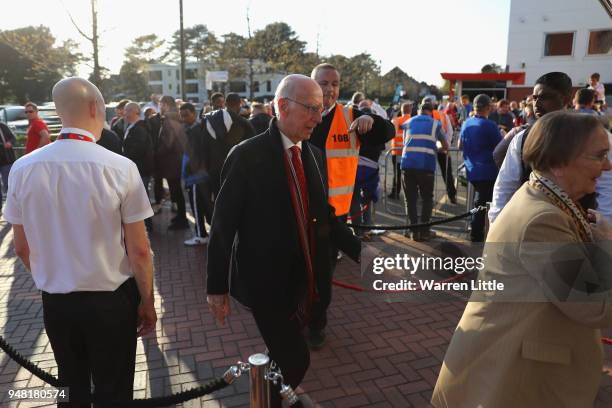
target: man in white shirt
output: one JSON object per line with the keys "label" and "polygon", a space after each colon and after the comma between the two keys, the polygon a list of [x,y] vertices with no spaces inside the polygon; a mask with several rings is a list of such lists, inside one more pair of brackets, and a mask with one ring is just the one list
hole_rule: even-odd
{"label": "man in white shirt", "polygon": [[[526,168],[522,160],[522,147],[529,128],[517,134],[512,140],[509,146],[495,183],[493,198],[488,215],[492,224],[503,208],[513,195],[528,178],[532,169]],[[539,118],[547,113],[564,109],[571,103],[572,84],[570,78],[563,72],[550,72],[538,78],[534,87],[533,94],[535,117]],[[599,210],[605,214],[609,214],[608,203],[612,202],[612,189],[600,186],[602,179],[600,178],[597,183]],[[583,206],[590,207],[595,206],[594,195],[587,195],[581,202]]]}
{"label": "man in white shirt", "polygon": [[105,406],[117,406],[118,401],[132,400],[135,360],[136,336],[154,332],[157,316],[154,308],[152,256],[143,221],[153,214],[136,165],[127,158],[115,154],[94,143],[100,138],[105,116],[104,101],[98,89],[85,79],[74,77],[59,81],[53,89],[53,98],[63,126],[58,140],[18,160],[13,166],[9,179],[9,189],[4,218],[13,225],[15,250],[32,276],[42,295],[45,327],[58,365],[59,380],[69,388],[71,406],[89,406],[90,380],[95,385],[94,398]]}

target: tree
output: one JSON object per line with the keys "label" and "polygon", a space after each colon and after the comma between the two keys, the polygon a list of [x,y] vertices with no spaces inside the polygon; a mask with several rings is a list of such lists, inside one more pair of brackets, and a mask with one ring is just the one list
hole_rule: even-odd
{"label": "tree", "polygon": [[72,23],[81,36],[92,43],[92,51],[93,71],[89,79],[99,88],[102,86],[102,79],[104,72],[109,70],[99,65],[99,40],[97,16],[97,0],[90,0],[92,17],[92,34],[90,35],[86,34],[76,23],[69,11],[67,10],[70,19]]}
{"label": "tree", "polygon": [[220,47],[219,56],[217,63],[217,67],[222,70],[227,70],[230,78],[241,78],[247,75],[247,67],[246,58],[248,58],[247,51],[247,46],[248,40],[244,37],[234,33],[230,33],[222,36],[223,40]]}
{"label": "tree", "polygon": [[[187,58],[202,62],[208,67],[213,66],[219,55],[221,44],[213,32],[209,31],[206,25],[199,24],[184,29],[185,51]],[[180,31],[176,31],[173,35],[169,50],[171,56],[177,61],[180,57]]]}
{"label": "tree", "polygon": [[492,64],[487,64],[482,67],[481,69],[481,73],[499,73],[503,72],[503,68],[499,65],[495,63],[490,63]]}
{"label": "tree", "polygon": [[118,97],[120,93],[122,96],[137,100],[142,100],[147,98],[150,91],[147,81],[146,74],[146,70],[147,64],[159,62],[163,62],[168,55],[164,50],[165,41],[161,39],[155,34],[150,34],[136,37],[129,46],[125,50],[124,54],[125,58],[119,73],[118,84],[121,88],[109,90],[111,97]]}
{"label": "tree", "polygon": [[304,53],[305,47],[305,42],[298,39],[296,34],[289,25],[283,22],[270,23],[263,29],[255,31],[252,40],[249,44],[253,56],[265,62],[275,70],[279,70],[287,73],[292,72],[296,72],[300,67],[297,62]]}
{"label": "tree", "polygon": [[50,100],[52,86],[63,77],[76,75],[76,67],[83,57],[80,53],[75,52],[76,44],[72,41],[66,41],[58,46],[55,39],[48,28],[43,26],[34,27],[30,26],[17,29],[0,32],[0,99],[4,101],[11,100],[20,103],[30,100],[40,102]]}

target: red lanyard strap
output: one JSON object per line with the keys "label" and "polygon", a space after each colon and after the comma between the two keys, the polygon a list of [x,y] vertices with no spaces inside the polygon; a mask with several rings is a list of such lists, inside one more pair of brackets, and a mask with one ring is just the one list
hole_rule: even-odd
{"label": "red lanyard strap", "polygon": [[58,135],[57,140],[61,140],[68,139],[84,141],[90,142],[94,142],[94,139],[88,136],[74,133],[62,133]]}

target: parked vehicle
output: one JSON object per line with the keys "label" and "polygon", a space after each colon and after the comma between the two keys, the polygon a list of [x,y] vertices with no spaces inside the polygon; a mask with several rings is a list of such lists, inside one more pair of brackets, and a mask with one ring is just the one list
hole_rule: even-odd
{"label": "parked vehicle", "polygon": [[[0,121],[6,123],[9,128],[15,135],[18,139],[25,138],[29,124],[25,114],[25,110],[23,106],[11,105],[0,107]],[[46,123],[52,136],[56,136],[59,132],[61,128],[61,121],[57,114],[54,105],[50,104],[46,104],[38,107],[39,115],[42,120]]]}

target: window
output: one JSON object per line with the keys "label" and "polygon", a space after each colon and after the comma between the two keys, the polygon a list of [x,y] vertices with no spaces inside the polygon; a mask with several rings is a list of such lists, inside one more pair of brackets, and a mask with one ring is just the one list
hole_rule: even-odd
{"label": "window", "polygon": [[197,69],[186,69],[185,72],[185,79],[197,79]]}
{"label": "window", "polygon": [[612,55],[612,30],[599,30],[597,31],[591,31],[589,36],[588,55]]}
{"label": "window", "polygon": [[156,71],[149,71],[149,81],[161,81],[162,79],[162,71],[158,71],[160,70]]}
{"label": "window", "polygon": [[150,85],[151,93],[162,94],[163,94],[163,89],[161,84],[157,85]]}
{"label": "window", "polygon": [[168,84],[168,89],[171,90],[172,90],[172,84]]}
{"label": "window", "polygon": [[186,83],[185,86],[185,92],[189,94],[197,94],[199,91],[198,83]]}
{"label": "window", "polygon": [[267,82],[266,80],[266,92],[271,92],[272,89],[271,82],[269,79]]}
{"label": "window", "polygon": [[230,92],[233,92],[242,93],[246,92],[246,82],[242,81],[230,81],[229,84],[229,88]]}
{"label": "window", "polygon": [[253,92],[259,92],[259,85],[260,87],[259,81],[254,81],[253,84]]}
{"label": "window", "polygon": [[568,33],[562,33],[546,34],[544,52],[544,56],[572,56],[574,35],[573,31]]}
{"label": "window", "polygon": [[179,80],[180,78],[179,73],[180,75],[180,71],[179,70],[175,70],[176,79]]}

